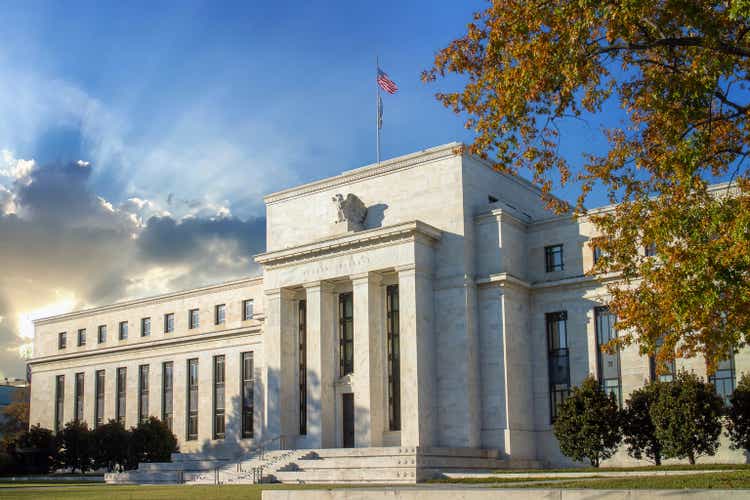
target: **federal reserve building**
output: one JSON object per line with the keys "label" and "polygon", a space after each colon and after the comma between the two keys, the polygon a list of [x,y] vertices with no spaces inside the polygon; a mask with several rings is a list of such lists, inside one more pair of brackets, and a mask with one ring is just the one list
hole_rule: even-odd
{"label": "federal reserve building", "polygon": [[[707,377],[703,358],[680,359],[664,373],[655,371],[653,361],[632,345],[610,355],[598,348],[618,334],[607,306],[606,277],[589,275],[596,255],[588,243],[595,230],[590,222],[546,210],[539,188],[524,179],[496,171],[491,165],[468,154],[462,144],[452,143],[355,169],[265,196],[267,251],[255,256],[257,274],[222,283],[68,313],[35,321],[30,423],[57,430],[76,418],[92,427],[114,419],[129,427],[153,415],[166,422],[178,438],[180,450],[170,463],[143,464],[136,470],[106,475],[110,482],[239,482],[257,480],[258,473],[282,482],[416,482],[449,470],[517,468],[569,465],[551,431],[557,405],[590,373],[623,404],[631,391],[657,376],[668,380],[681,367]],[[729,357],[710,378],[721,396],[730,394],[740,373],[750,367],[747,349]],[[745,462],[743,453],[730,450],[723,437],[720,452],[704,460]],[[621,448],[608,464],[635,464]]]}

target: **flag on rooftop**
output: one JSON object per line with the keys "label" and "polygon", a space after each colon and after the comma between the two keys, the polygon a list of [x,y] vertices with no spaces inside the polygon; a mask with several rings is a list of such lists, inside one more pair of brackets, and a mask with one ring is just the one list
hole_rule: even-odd
{"label": "flag on rooftop", "polygon": [[378,67],[377,70],[377,83],[382,89],[390,94],[394,94],[398,91],[398,87],[388,76],[384,71]]}

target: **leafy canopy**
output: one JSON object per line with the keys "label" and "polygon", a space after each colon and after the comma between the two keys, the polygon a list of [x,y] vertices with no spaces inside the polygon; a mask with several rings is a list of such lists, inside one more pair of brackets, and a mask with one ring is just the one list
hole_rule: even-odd
{"label": "leafy canopy", "polygon": [[[620,319],[619,329],[633,329],[616,342],[640,342],[642,352],[654,353],[656,340],[666,333],[665,348],[659,351],[660,361],[673,356],[705,355],[712,370],[730,347],[744,344],[750,331],[749,283],[750,255],[750,180],[744,161],[750,150],[748,132],[750,48],[747,0],[733,2],[700,0],[621,1],[581,0],[497,0],[475,15],[465,34],[437,53],[433,67],[422,74],[427,82],[453,74],[463,75],[466,83],[459,91],[438,93],[437,99],[456,112],[468,115],[467,126],[477,134],[469,152],[494,161],[498,169],[529,172],[548,195],[556,177],[563,183],[576,180],[582,186],[574,214],[585,215],[583,203],[593,187],[604,187],[615,209],[588,215],[603,235],[595,242],[606,256],[596,264],[595,273],[613,273],[620,278],[608,285],[613,298],[610,306]],[[617,104],[627,116],[622,124],[602,129],[609,148],[604,154],[585,151],[578,160],[563,156],[561,142],[577,140],[559,135],[564,120],[595,117],[609,104]],[[731,179],[731,187],[718,192],[708,189],[711,178]],[[571,207],[547,195],[548,203],[563,212]],[[657,258],[646,258],[642,248],[655,245]]]}

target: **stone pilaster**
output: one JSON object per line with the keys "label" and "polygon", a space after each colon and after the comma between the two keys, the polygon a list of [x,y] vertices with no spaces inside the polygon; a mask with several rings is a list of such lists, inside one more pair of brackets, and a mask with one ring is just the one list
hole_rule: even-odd
{"label": "stone pilaster", "polygon": [[305,285],[307,314],[307,438],[312,448],[334,448],[336,442],[334,381],[336,366],[335,360],[334,321],[334,314],[336,310],[335,296],[332,285],[326,282],[314,282]]}
{"label": "stone pilaster", "polygon": [[264,332],[264,349],[265,353],[264,380],[265,389],[264,408],[265,419],[262,440],[272,439],[282,435],[287,436],[297,433],[296,418],[296,407],[289,403],[295,399],[295,388],[296,352],[297,348],[295,326],[295,312],[293,294],[287,289],[266,290],[266,322]]}
{"label": "stone pilaster", "polygon": [[433,354],[433,308],[434,294],[431,274],[418,268],[410,266],[398,269],[400,310],[401,400],[402,421],[401,440],[402,446],[431,446],[434,440],[433,423],[437,417],[433,413],[433,397],[435,380]]}
{"label": "stone pilaster", "polygon": [[355,443],[356,447],[381,446],[385,424],[384,401],[385,397],[383,349],[384,343],[384,314],[380,274],[372,273],[365,273],[352,276],[354,316],[354,368],[353,379],[355,414]]}

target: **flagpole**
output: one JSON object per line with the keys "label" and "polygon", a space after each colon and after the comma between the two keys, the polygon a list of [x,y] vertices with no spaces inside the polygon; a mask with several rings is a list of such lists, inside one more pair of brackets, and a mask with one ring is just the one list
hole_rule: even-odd
{"label": "flagpole", "polygon": [[381,102],[380,91],[380,87],[377,80],[378,76],[379,64],[379,56],[376,55],[376,155],[377,163],[380,164],[380,151],[381,147],[380,132],[380,110]]}

